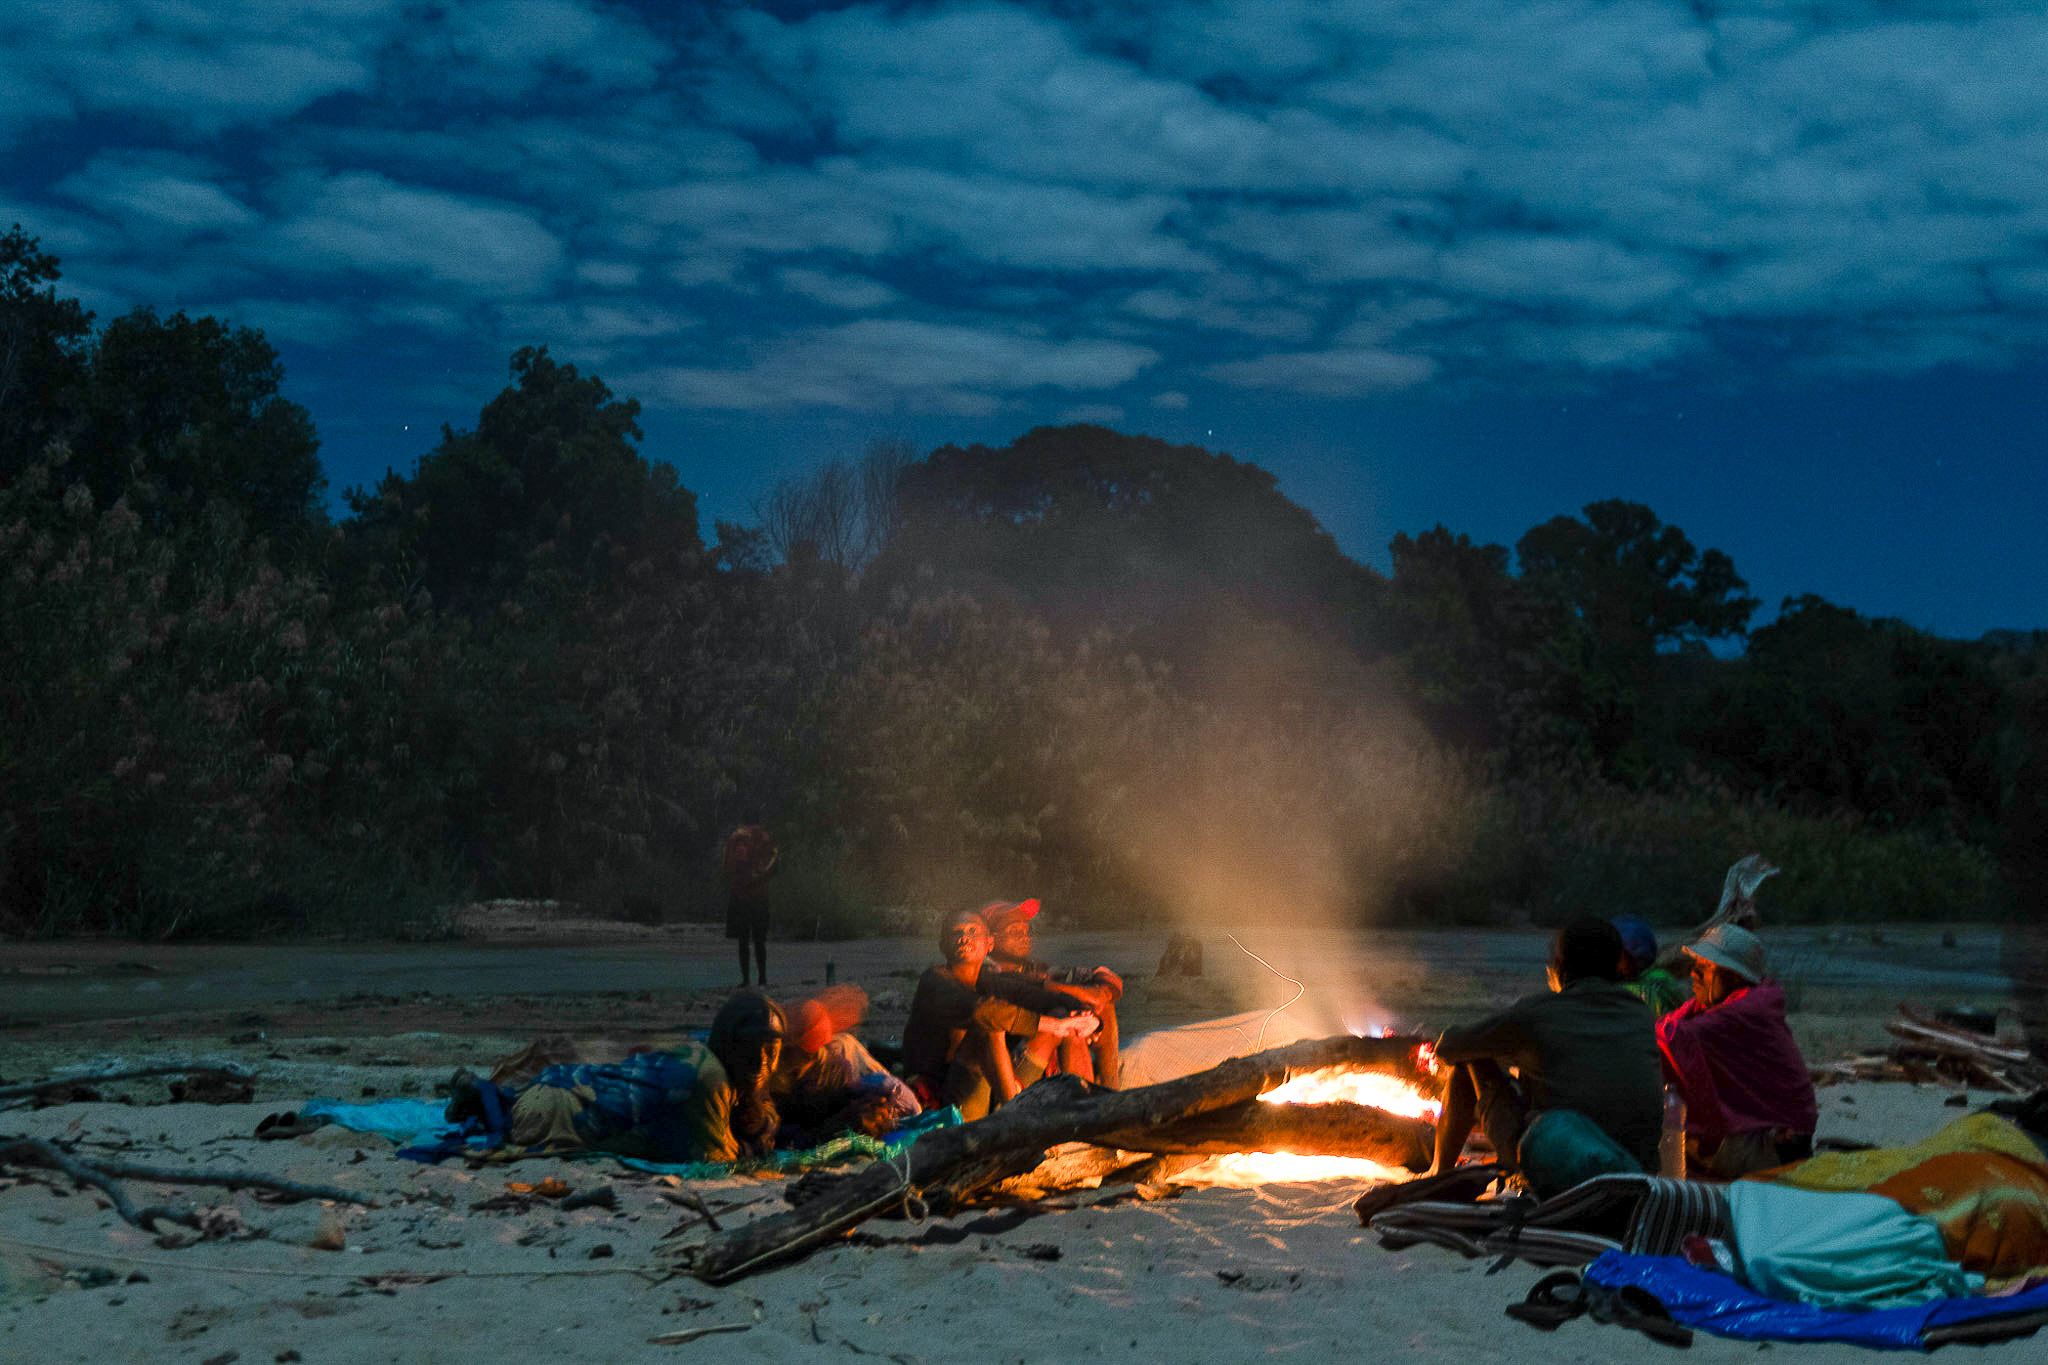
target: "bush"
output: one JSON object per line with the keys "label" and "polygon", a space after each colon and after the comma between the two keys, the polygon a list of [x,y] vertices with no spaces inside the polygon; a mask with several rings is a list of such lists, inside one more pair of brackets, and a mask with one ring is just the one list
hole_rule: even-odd
{"label": "bush", "polygon": [[1582,771],[1557,768],[1501,786],[1480,827],[1480,865],[1521,870],[1499,887],[1501,908],[1521,908],[1538,924],[1557,924],[1577,914],[1639,913],[1658,925],[1691,926],[1713,913],[1727,866],[1746,853],[1759,852],[1782,869],[1759,896],[1768,923],[1869,922],[1896,920],[1996,920],[2007,914],[2009,902],[1994,859],[1977,846],[1912,831],[1874,830],[1853,814],[1821,818],[1785,811],[1757,798],[1742,799],[1698,777],[1667,790],[1637,790],[1601,780]]}

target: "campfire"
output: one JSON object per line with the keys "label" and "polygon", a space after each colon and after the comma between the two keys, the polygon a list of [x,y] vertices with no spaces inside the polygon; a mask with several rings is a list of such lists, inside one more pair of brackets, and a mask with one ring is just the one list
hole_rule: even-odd
{"label": "campfire", "polygon": [[[1289,1151],[1246,1151],[1215,1156],[1177,1177],[1184,1182],[1245,1188],[1267,1183],[1333,1180],[1400,1180],[1410,1175],[1409,1169],[1367,1157],[1301,1153]],[[1384,1072],[1325,1070],[1298,1076],[1258,1096],[1261,1102],[1270,1105],[1301,1105],[1342,1104],[1361,1105],[1388,1114],[1435,1124],[1441,1105],[1411,1078]],[[1428,1071],[1433,1060],[1426,1044],[1420,1045],[1419,1070]]]}
{"label": "campfire", "polygon": [[1133,1179],[1185,1156],[1224,1159],[1240,1172],[1232,1183],[1304,1179],[1387,1178],[1426,1167],[1434,1147],[1434,1104],[1426,1096],[1429,1058],[1419,1038],[1344,1036],[1295,1043],[1227,1061],[1179,1079],[1122,1091],[1093,1091],[1069,1077],[1051,1076],[981,1121],[926,1132],[898,1156],[840,1176],[817,1171],[784,1192],[793,1208],[717,1234],[689,1254],[689,1272],[709,1284],[725,1283],[835,1239],[867,1218],[895,1214],[944,1216],[982,1198],[1027,1199],[1117,1176]]}

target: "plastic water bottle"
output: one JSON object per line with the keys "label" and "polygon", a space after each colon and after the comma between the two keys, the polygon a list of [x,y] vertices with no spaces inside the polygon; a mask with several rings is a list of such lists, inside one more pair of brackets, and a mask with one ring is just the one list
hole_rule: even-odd
{"label": "plastic water bottle", "polygon": [[1685,1140],[1686,1106],[1682,1097],[1674,1087],[1667,1085],[1664,1090],[1664,1097],[1659,1148],[1659,1174],[1665,1178],[1684,1179],[1687,1173]]}

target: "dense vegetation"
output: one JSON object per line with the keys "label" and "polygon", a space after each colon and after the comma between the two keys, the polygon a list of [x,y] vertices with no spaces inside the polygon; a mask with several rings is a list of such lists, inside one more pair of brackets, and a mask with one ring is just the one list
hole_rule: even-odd
{"label": "dense vegetation", "polygon": [[1170,908],[1507,923],[1635,908],[1671,924],[1703,916],[1729,860],[1754,849],[1785,866],[1772,907],[1801,918],[1990,917],[2036,901],[2048,864],[2048,633],[1949,641],[1808,596],[1751,633],[1754,600],[1730,559],[1629,501],[1603,501],[1532,528],[1511,551],[1436,527],[1394,539],[1390,576],[1357,564],[1256,465],[1093,426],[1034,430],[1001,449],[877,446],[764,498],[759,526],[718,525],[707,543],[689,490],[639,450],[638,405],[539,349],[522,350],[477,421],[327,515],[317,436],[262,335],[215,320],[138,311],[101,325],[57,291],[58,265],[19,227],[0,240],[0,933],[432,933],[445,906],[471,895],[554,896],[637,915],[709,916],[720,835],[750,810],[774,825],[788,850],[777,894],[784,929],[832,934],[998,892],[1041,894],[1070,923],[1130,924]]}

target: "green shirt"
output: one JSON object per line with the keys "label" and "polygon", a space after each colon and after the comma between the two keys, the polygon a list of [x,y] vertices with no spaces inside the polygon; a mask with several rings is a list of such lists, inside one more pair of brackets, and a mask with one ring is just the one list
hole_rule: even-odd
{"label": "green shirt", "polygon": [[1529,996],[1473,1025],[1446,1030],[1435,1046],[1439,1059],[1447,1065],[1489,1059],[1517,1069],[1531,1111],[1571,1109],[1590,1119],[1650,1171],[1658,1169],[1657,1147],[1661,1129],[1663,1080],[1654,1019],[1647,1006],[1620,985],[1597,977],[1574,982],[1561,991]]}

